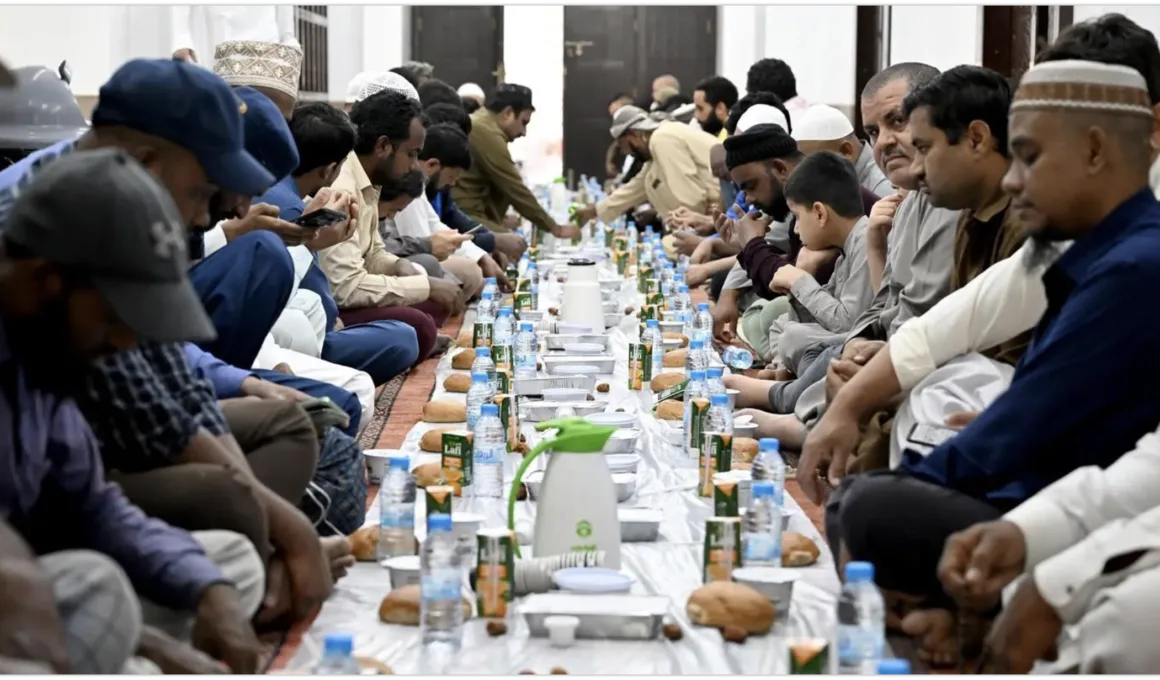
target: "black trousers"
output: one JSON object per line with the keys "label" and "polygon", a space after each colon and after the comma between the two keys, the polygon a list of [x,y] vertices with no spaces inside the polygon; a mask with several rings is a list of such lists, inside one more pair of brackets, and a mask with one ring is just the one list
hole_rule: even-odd
{"label": "black trousers", "polygon": [[953,601],[946,595],[936,574],[947,537],[977,523],[995,520],[1015,504],[1003,507],[894,471],[878,471],[845,478],[827,503],[825,519],[827,536],[836,561],[839,557],[839,546],[844,544],[852,560],[871,562],[875,568],[875,582],[882,589],[922,597],[922,607],[954,609]]}

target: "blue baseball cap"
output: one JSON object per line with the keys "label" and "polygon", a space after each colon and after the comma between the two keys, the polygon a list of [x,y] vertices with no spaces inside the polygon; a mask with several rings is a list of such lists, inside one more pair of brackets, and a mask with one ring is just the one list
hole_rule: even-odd
{"label": "blue baseball cap", "polygon": [[178,60],[135,59],[121,66],[100,89],[97,105],[92,114],[92,126],[122,126],[165,139],[188,150],[196,157],[210,181],[224,191],[247,196],[259,196],[275,183],[276,178],[245,149],[243,119],[248,107],[219,76],[204,68]]}
{"label": "blue baseball cap", "polygon": [[244,117],[244,129],[245,149],[276,178],[283,178],[292,173],[299,165],[299,157],[294,139],[285,118],[276,105],[269,97],[251,87],[235,87],[234,92],[246,105],[247,109]]}

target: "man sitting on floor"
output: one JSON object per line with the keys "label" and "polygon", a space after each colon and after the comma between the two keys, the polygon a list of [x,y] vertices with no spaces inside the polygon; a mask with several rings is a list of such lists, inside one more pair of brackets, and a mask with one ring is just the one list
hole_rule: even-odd
{"label": "man sitting on floor", "polygon": [[[1139,313],[1136,295],[1160,287],[1160,208],[1147,185],[1153,114],[1144,78],[1132,69],[1093,62],[1063,61],[1040,64],[1025,74],[1011,106],[1010,138],[1013,160],[1003,184],[1040,245],[1073,238],[1076,242],[1043,276],[1049,306],[1007,390],[960,433],[925,456],[907,450],[897,471],[847,477],[827,507],[827,537],[850,558],[874,561],[877,581],[884,590],[916,596],[923,611],[953,608],[934,573],[946,537],[973,524],[994,519],[1079,466],[1111,464],[1160,419],[1160,398],[1151,387],[1160,377],[1160,364],[1147,360],[1160,337],[1160,329],[1153,316]],[[935,613],[914,612],[906,629],[925,637],[933,651],[947,644],[934,631]],[[1099,371],[1077,370],[1091,356],[1101,356]],[[1029,267],[1056,250],[1034,249]],[[914,525],[915,509],[920,509],[923,522]],[[896,551],[904,544],[905,560]]]}
{"label": "man sitting on floor", "polygon": [[[20,597],[0,608],[5,638],[18,632],[43,638],[5,647],[5,652],[51,663],[60,671],[121,673],[126,654],[138,651],[141,619],[227,663],[234,673],[255,673],[261,651],[250,622],[264,592],[263,566],[246,537],[228,532],[188,533],[146,516],[123,496],[117,485],[105,481],[96,440],[72,398],[83,393],[87,364],[98,357],[130,348],[139,340],[174,342],[212,337],[214,330],[188,280],[182,223],[167,193],[138,163],[117,149],[75,153],[51,165],[27,186],[6,216],[0,262],[0,326],[5,382],[0,410],[8,436],[0,448],[7,479],[0,512],[16,532],[0,530],[0,552],[4,556],[3,591],[16,586],[11,576],[20,576]],[[108,559],[121,567],[144,602],[142,610],[110,585]],[[59,599],[64,625],[31,626],[35,608]],[[164,652],[164,637],[153,636],[163,647],[142,652]],[[83,612],[100,618],[81,620]]]}

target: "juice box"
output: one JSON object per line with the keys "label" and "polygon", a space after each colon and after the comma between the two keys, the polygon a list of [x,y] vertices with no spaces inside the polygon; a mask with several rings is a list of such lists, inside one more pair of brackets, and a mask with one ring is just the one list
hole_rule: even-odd
{"label": "juice box", "polygon": [[740,486],[738,481],[716,473],[712,478],[715,516],[720,517],[739,517],[739,504]]}
{"label": "juice box", "polygon": [[[702,432],[703,422],[709,410],[710,400],[706,397],[698,397],[692,400],[691,413],[689,424],[689,431],[685,433],[686,439],[686,449],[688,456],[696,460],[700,460],[700,452],[705,442]],[[707,497],[711,495],[711,483],[702,476],[698,487],[700,496]]]}
{"label": "juice box", "polygon": [[513,264],[509,265],[505,272],[505,276],[511,281],[517,281],[519,276],[517,264]]}
{"label": "juice box", "polygon": [[659,321],[658,316],[658,307],[654,304],[646,304],[641,306],[640,314],[640,318],[642,322],[652,319],[655,319]]}
{"label": "juice box", "polygon": [[[426,515],[428,522],[433,514],[441,514],[452,515],[452,498],[455,494],[454,487],[447,485],[439,485],[425,487],[426,503]],[[430,531],[429,524],[428,531]]]}
{"label": "juice box", "polygon": [[629,345],[628,352],[628,386],[630,390],[639,391],[652,379],[652,343],[634,343]]}
{"label": "juice box", "polygon": [[654,266],[650,263],[646,263],[638,266],[638,292],[642,293],[642,294],[647,292],[647,281],[653,278]]}
{"label": "juice box", "polygon": [[706,519],[706,525],[703,556],[703,583],[731,580],[733,569],[741,566],[741,520],[737,517],[712,517]]}
{"label": "juice box", "polygon": [[646,293],[645,304],[654,306],[656,308],[655,317],[658,321],[663,318],[664,299],[663,295],[659,290]]}
{"label": "juice box", "polygon": [[789,674],[828,674],[830,667],[830,644],[825,638],[792,638],[786,642],[789,660]]}
{"label": "juice box", "polygon": [[[719,472],[727,472],[731,470],[732,460],[732,434],[717,432],[704,432],[702,436],[702,446],[699,452],[699,496],[708,497],[714,495],[713,476]],[[696,407],[692,418],[696,419]]]}
{"label": "juice box", "polygon": [[515,445],[518,441],[518,424],[513,405],[513,396],[509,394],[499,394],[494,397],[494,402],[498,408],[500,421],[503,427],[507,441],[507,447],[509,451],[514,450]]}
{"label": "juice box", "polygon": [[488,347],[490,348],[492,344],[493,328],[493,324],[485,321],[475,321],[473,329],[473,348]]}
{"label": "juice box", "polygon": [[472,470],[473,458],[472,435],[467,429],[442,433],[442,454],[441,461],[444,479],[449,486],[454,487],[454,496],[461,496],[464,488],[471,486],[473,477]]}
{"label": "juice box", "polygon": [[623,250],[613,250],[613,257],[617,270],[618,275],[625,276],[628,266],[628,253]]}
{"label": "juice box", "polygon": [[[501,368],[497,367],[496,374],[496,389],[499,394],[511,394],[511,358],[507,355],[505,365]],[[510,356],[510,347],[495,347],[493,351],[501,349],[508,350],[503,353]]]}
{"label": "juice box", "polygon": [[478,561],[476,585],[479,616],[486,618],[503,618],[507,616],[508,604],[512,599],[514,592],[514,533],[504,528],[487,528],[477,531],[477,557]]}
{"label": "juice box", "polygon": [[533,309],[532,302],[532,296],[529,290],[524,292],[517,292],[514,296],[515,311],[531,310]]}

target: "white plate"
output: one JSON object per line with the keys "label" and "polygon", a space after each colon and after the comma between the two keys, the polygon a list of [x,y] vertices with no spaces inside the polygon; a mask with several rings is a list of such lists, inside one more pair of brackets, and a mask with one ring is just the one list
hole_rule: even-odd
{"label": "white plate", "polygon": [[637,415],[625,412],[609,412],[593,414],[586,417],[587,421],[593,424],[620,427],[632,427],[636,425],[637,421]]}
{"label": "white plate", "polygon": [[558,334],[590,334],[595,332],[591,326],[585,324],[567,323],[562,322],[557,324],[556,329]]}
{"label": "white plate", "polygon": [[564,345],[564,351],[571,355],[596,355],[603,354],[605,350],[604,346],[600,344],[590,343],[569,343]]}
{"label": "white plate", "polygon": [[587,390],[572,388],[547,388],[542,390],[542,396],[545,401],[564,403],[575,401],[586,401],[589,394]]}
{"label": "white plate", "polygon": [[592,376],[600,374],[600,369],[596,366],[584,364],[565,364],[557,367],[554,372],[555,375],[569,376],[576,375]]}
{"label": "white plate", "polygon": [[601,594],[628,593],[636,579],[628,575],[615,570],[599,568],[569,568],[556,571],[553,575],[553,580],[560,589],[578,593]]}

